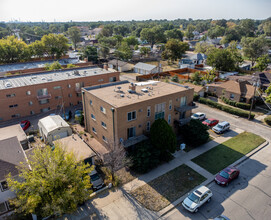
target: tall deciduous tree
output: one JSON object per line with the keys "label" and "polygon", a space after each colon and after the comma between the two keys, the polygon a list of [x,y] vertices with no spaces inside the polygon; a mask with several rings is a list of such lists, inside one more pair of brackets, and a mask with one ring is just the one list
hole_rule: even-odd
{"label": "tall deciduous tree", "polygon": [[85,58],[89,59],[88,60],[88,61],[92,61],[97,62],[98,56],[97,48],[92,46],[87,46],[87,47],[83,49],[82,53],[82,57]]}
{"label": "tall deciduous tree", "polygon": [[176,29],[173,29],[165,31],[165,35],[167,39],[167,40],[172,39],[177,39],[182,41],[183,39],[183,34],[181,30],[174,28]]}
{"label": "tall deciduous tree", "polygon": [[90,167],[82,162],[78,162],[73,154],[65,152],[62,148],[58,146],[52,151],[51,147],[48,146],[44,148],[39,147],[34,150],[34,154],[29,158],[28,163],[19,167],[19,178],[13,178],[10,174],[7,180],[10,189],[16,193],[16,198],[11,202],[16,206],[15,212],[29,214],[34,213],[41,217],[45,217],[53,215],[62,215],[66,213],[70,213],[76,210],[78,204],[82,203],[88,199],[91,192],[91,186],[89,174],[92,171]]}
{"label": "tall deciduous tree", "polygon": [[133,53],[127,42],[123,41],[116,52],[116,54],[119,58],[123,60],[127,60],[132,58]]}
{"label": "tall deciduous tree", "polygon": [[189,49],[189,45],[185,42],[182,42],[178,40],[174,39],[170,39],[165,45],[165,50],[162,52],[162,56],[164,59],[168,59],[172,61],[176,61],[178,59],[182,58],[182,55]]}
{"label": "tall deciduous tree", "polygon": [[80,41],[81,33],[80,34],[80,29],[74,26],[74,27],[69,28],[68,30],[68,34],[71,40],[75,50],[76,50],[77,46],[77,45]]}
{"label": "tall deciduous tree", "polygon": [[197,28],[193,25],[191,24],[190,23],[187,27],[185,34],[185,35],[188,39],[192,39],[194,36],[193,31]]}
{"label": "tall deciduous tree", "polygon": [[256,63],[255,68],[259,70],[260,71],[262,71],[266,69],[268,65],[269,62],[270,64],[270,60],[267,54],[265,55],[264,55],[258,58],[257,61],[257,65]]}
{"label": "tall deciduous tree", "polygon": [[248,37],[243,37],[241,41],[241,43],[244,55],[249,58],[252,63],[252,66],[254,66],[256,60],[261,56],[267,53],[268,49],[267,44],[267,42],[264,36],[260,36],[256,38]]}

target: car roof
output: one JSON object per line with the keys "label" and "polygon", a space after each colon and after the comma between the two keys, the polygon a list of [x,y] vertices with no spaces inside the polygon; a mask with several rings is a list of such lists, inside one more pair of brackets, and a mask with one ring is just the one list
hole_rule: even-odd
{"label": "car roof", "polygon": [[211,118],[208,118],[208,120],[213,121],[218,119]]}
{"label": "car roof", "polygon": [[197,114],[205,114],[201,112],[196,112],[198,113],[194,113]]}
{"label": "car roof", "polygon": [[193,192],[196,194],[200,196],[209,190],[210,189],[205,186],[202,186],[198,188]]}
{"label": "car roof", "polygon": [[228,122],[225,121],[218,123],[223,126],[223,125],[230,124]]}
{"label": "car roof", "polygon": [[230,173],[236,170],[238,170],[234,167],[228,167],[222,170],[228,173]]}

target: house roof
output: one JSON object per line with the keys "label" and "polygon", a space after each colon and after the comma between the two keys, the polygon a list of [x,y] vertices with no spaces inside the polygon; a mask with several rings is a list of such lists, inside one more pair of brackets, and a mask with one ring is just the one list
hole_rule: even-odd
{"label": "house roof", "polygon": [[114,60],[109,61],[108,64],[111,64],[116,66],[118,63],[119,68],[120,67],[124,66],[129,63],[123,61],[114,59]]}
{"label": "house roof", "polygon": [[148,71],[150,71],[154,69],[155,68],[157,67],[154,65],[149,64],[140,62],[138,63],[133,67],[135,68],[142,69]]}
{"label": "house roof", "polygon": [[69,127],[69,124],[58,115],[52,115],[48,116],[39,120],[38,124],[39,128],[41,126],[43,129],[44,134],[47,136],[48,133],[55,130],[59,128],[68,127]]}
{"label": "house roof", "polygon": [[214,84],[210,84],[207,86],[212,86],[219,87],[224,89],[228,92],[231,92],[236,94],[240,94],[242,97],[249,98],[253,97],[254,93],[254,87],[251,85],[246,81],[231,81],[231,80],[224,83],[218,84],[212,83]]}
{"label": "house roof", "polygon": [[26,156],[24,151],[21,145],[18,140],[18,138],[14,136],[6,139],[0,140],[0,180],[4,180],[5,179],[7,174],[11,173],[12,176],[17,175],[18,171],[16,167],[20,165],[20,162],[26,162]]}
{"label": "house roof", "polygon": [[187,86],[191,88],[194,88],[194,92],[198,93],[199,92],[204,90],[204,87],[197,85],[195,85],[190,83],[186,83],[182,85]]}
{"label": "house roof", "polygon": [[14,125],[6,127],[0,128],[0,140],[1,140],[9,138],[16,136],[17,137],[19,142],[21,142],[27,140],[27,137],[25,133],[21,127],[20,124],[15,124],[17,125]]}
{"label": "house roof", "polygon": [[94,151],[85,143],[83,141],[77,134],[72,134],[74,135],[70,136],[54,141],[54,144],[58,144],[59,142],[59,146],[68,152],[73,152],[75,156],[78,161],[87,159],[96,155]]}
{"label": "house roof", "polygon": [[265,72],[257,72],[256,71],[255,76],[259,78],[262,85],[267,86],[269,86],[271,82],[271,73]]}

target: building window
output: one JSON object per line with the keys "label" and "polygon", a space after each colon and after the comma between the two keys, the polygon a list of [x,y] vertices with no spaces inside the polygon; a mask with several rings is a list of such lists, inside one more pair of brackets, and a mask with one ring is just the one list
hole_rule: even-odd
{"label": "building window", "polygon": [[31,116],[32,115],[35,114],[34,111],[30,111]]}
{"label": "building window", "polygon": [[186,97],[181,97],[181,99],[180,106],[183,107],[181,106],[186,106]]}
{"label": "building window", "polygon": [[109,82],[115,82],[116,81],[116,77],[110,77],[109,80]]}
{"label": "building window", "polygon": [[97,132],[95,128],[93,126],[92,129],[93,133],[97,134]]}
{"label": "building window", "polygon": [[94,115],[92,114],[91,113],[91,118],[96,121],[96,119]]}
{"label": "building window", "polygon": [[146,130],[146,131],[150,131],[150,121],[147,121]]}
{"label": "building window", "polygon": [[33,104],[32,100],[31,102],[30,100],[28,104],[30,105],[28,106],[30,106],[34,105]]}
{"label": "building window", "polygon": [[38,96],[44,96],[48,95],[48,91],[47,88],[42,88],[44,89],[39,89],[37,92]]}
{"label": "building window", "polygon": [[9,105],[9,108],[14,108],[18,107],[18,104],[12,104],[14,105]]}
{"label": "building window", "polygon": [[230,94],[230,99],[234,99],[234,94]]}
{"label": "building window", "polygon": [[128,121],[131,121],[136,119],[136,111],[131,111],[133,112],[128,112],[127,115]]}
{"label": "building window", "polygon": [[106,137],[104,136],[102,136],[104,142],[108,143],[108,141]]}
{"label": "building window", "polygon": [[77,97],[81,97],[83,95],[81,93],[77,93]]}
{"label": "building window", "polygon": [[216,88],[214,88],[214,92],[216,92]]}
{"label": "building window", "polygon": [[71,85],[69,84],[68,83],[67,88],[71,88]]}
{"label": "building window", "polygon": [[6,206],[5,202],[1,203],[0,204],[0,214],[7,212],[8,210]]}
{"label": "building window", "polygon": [[71,98],[72,96],[72,94],[67,94],[69,95],[67,96]]}
{"label": "building window", "polygon": [[56,89],[54,90],[61,89],[61,86],[56,86],[52,88]]}
{"label": "building window", "polygon": [[56,101],[57,100],[62,98],[62,96],[55,96]]}
{"label": "building window", "polygon": [[168,124],[172,123],[171,122],[171,114],[169,114],[168,117]]}
{"label": "building window", "polygon": [[156,104],[155,107],[155,120],[159,119],[160,118],[164,118],[165,112],[165,103],[159,103],[161,104]]}
{"label": "building window", "polygon": [[9,98],[17,96],[14,94],[7,94],[6,97]]}
{"label": "building window", "polygon": [[49,103],[49,99],[42,99],[44,100],[40,100],[39,103],[40,104],[44,104]]}
{"label": "building window", "polygon": [[103,79],[99,79],[98,82],[103,82],[105,80]]}
{"label": "building window", "polygon": [[27,95],[31,95],[31,91],[27,91],[26,94]]}
{"label": "building window", "polygon": [[104,107],[100,106],[100,111],[105,114],[106,114],[106,109]]}
{"label": "building window", "polygon": [[9,186],[8,188],[8,184],[7,181],[3,181],[0,183],[1,189],[1,191],[5,191],[8,190]]}
{"label": "building window", "polygon": [[104,127],[106,130],[107,128],[106,122],[105,124],[102,120],[101,124],[103,128]]}
{"label": "building window", "polygon": [[151,115],[151,106],[148,106],[147,109],[147,117],[150,117]]}
{"label": "building window", "polygon": [[127,136],[128,140],[130,138],[132,138],[136,136],[136,127],[131,127],[133,128],[128,128],[127,131]]}
{"label": "building window", "polygon": [[20,116],[20,114],[15,114],[10,117],[15,118],[21,117]]}
{"label": "building window", "polygon": [[90,100],[90,105],[92,105],[92,100]]}
{"label": "building window", "polygon": [[41,109],[41,113],[48,112],[50,109],[50,107],[46,108]]}
{"label": "building window", "polygon": [[172,110],[172,100],[170,100],[169,103],[169,110]]}

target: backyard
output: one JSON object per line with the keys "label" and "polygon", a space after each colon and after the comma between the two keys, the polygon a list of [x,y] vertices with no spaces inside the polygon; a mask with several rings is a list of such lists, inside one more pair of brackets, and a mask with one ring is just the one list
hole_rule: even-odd
{"label": "backyard", "polygon": [[266,140],[259,136],[249,132],[244,132],[226,141],[219,145],[191,160],[211,173],[215,174],[221,170],[228,166],[248,153],[263,143]]}

